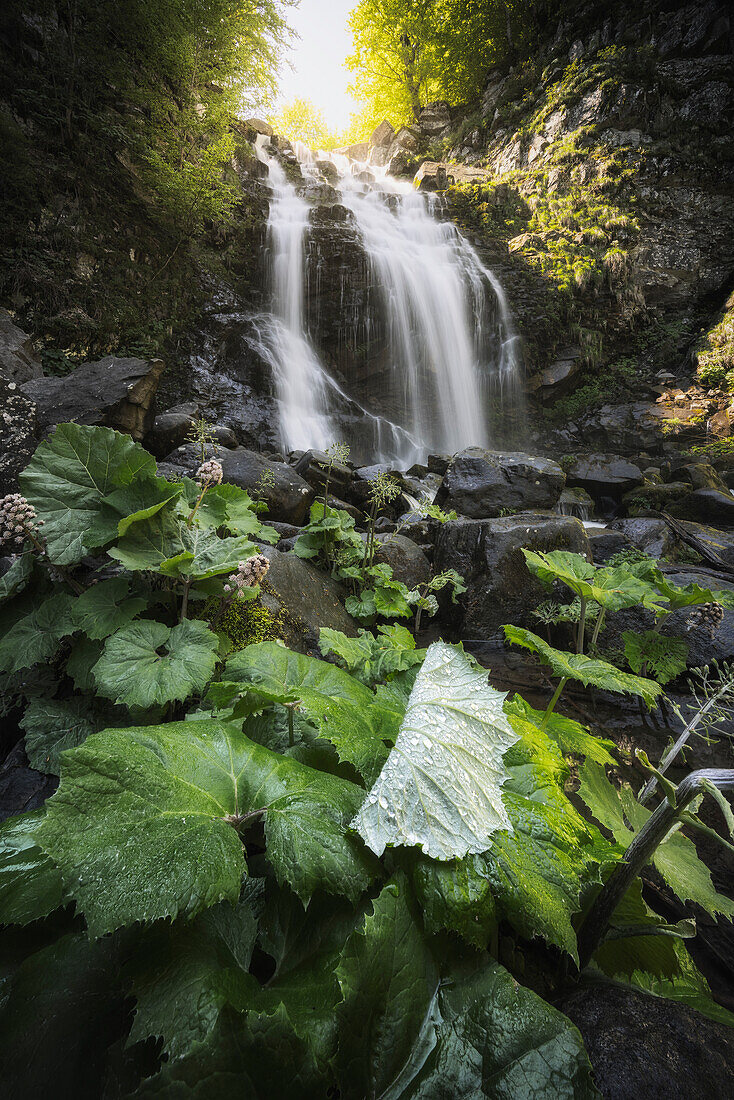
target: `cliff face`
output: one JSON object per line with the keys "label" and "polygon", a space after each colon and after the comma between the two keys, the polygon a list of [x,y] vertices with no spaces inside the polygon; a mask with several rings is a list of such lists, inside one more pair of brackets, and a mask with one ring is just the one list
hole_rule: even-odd
{"label": "cliff face", "polygon": [[[731,434],[733,374],[727,346],[725,304],[734,282],[734,70],[732,66],[733,23],[728,4],[715,1],[680,6],[661,0],[650,5],[582,3],[549,29],[532,60],[508,71],[491,73],[480,108],[445,127],[430,152],[453,184],[446,193],[451,212],[504,282],[525,344],[530,389],[535,393],[542,423],[561,427],[561,442],[634,450],[683,434],[687,441],[702,441],[707,423],[719,437]],[[706,332],[713,329],[719,367],[696,374],[696,348],[707,348]]]}

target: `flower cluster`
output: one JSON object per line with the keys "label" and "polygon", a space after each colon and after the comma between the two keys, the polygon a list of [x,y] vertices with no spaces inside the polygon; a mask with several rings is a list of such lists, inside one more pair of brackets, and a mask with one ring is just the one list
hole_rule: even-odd
{"label": "flower cluster", "polygon": [[209,459],[201,464],[196,472],[196,479],[202,489],[213,485],[221,484],[223,477],[223,469],[220,463],[214,459]]}
{"label": "flower cluster", "polygon": [[224,592],[243,598],[245,589],[254,587],[260,584],[270,568],[270,564],[267,558],[262,554],[258,554],[239,562],[237,571],[228,577],[228,583],[224,585]]}
{"label": "flower cluster", "polygon": [[7,495],[0,500],[0,544],[13,545],[20,547],[28,536],[28,532],[34,532],[38,526],[41,526],[43,521],[37,521],[35,510],[23,496],[17,493]]}
{"label": "flower cluster", "polygon": [[721,624],[724,616],[724,609],[722,605],[716,602],[704,604],[697,607],[687,616],[686,625],[687,630],[698,628],[704,628],[712,638]]}

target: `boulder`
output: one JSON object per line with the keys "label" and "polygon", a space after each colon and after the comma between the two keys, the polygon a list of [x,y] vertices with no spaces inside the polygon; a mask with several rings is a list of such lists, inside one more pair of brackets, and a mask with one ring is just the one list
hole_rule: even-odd
{"label": "boulder", "polygon": [[257,134],[264,135],[272,138],[274,134],[273,126],[261,119],[253,117],[245,120],[245,124]]}
{"label": "boulder", "polygon": [[318,656],[318,636],[320,627],[328,627],[352,636],[356,634],[355,624],[344,608],[345,593],[341,585],[328,575],[295,555],[283,553],[272,547],[266,546],[261,549],[270,562],[270,569],[262,587],[261,602],[278,621],[280,635],[289,647]]}
{"label": "boulder", "polygon": [[734,1031],[724,1024],[712,1021],[684,1004],[611,983],[601,982],[584,986],[564,995],[556,1006],[574,1022],[580,1031],[593,1068],[596,1085],[605,1100],[659,1100],[676,1095],[687,1100],[704,1100],[734,1095]]}
{"label": "boulder", "polygon": [[[685,608],[672,612],[666,616],[661,632],[666,635],[685,638],[689,646],[687,664],[689,668],[699,668],[714,661],[731,661],[734,657],[734,608],[725,607],[722,620],[716,630],[711,632],[705,628],[689,624],[688,619],[695,608]],[[694,583],[703,588],[717,589],[734,593],[734,578],[716,574],[711,570],[688,565],[661,565],[662,570],[670,582],[680,587]]]}
{"label": "boulder", "polygon": [[321,174],[329,183],[334,184],[338,183],[338,171],[335,164],[329,160],[318,160],[316,163],[316,167]]}
{"label": "boulder", "polygon": [[224,470],[224,479],[251,492],[260,486],[259,495],[268,505],[267,518],[290,523],[300,526],[306,521],[309,508],[315,497],[314,489],[290,467],[283,463],[267,459],[255,452],[242,448],[231,449],[221,448],[217,456]]}
{"label": "boulder", "polygon": [[643,484],[643,474],[639,467],[627,459],[617,455],[600,453],[593,453],[577,457],[566,470],[568,486],[580,486],[596,499],[600,497],[610,497],[615,499]]}
{"label": "boulder", "polygon": [[374,130],[369,140],[370,147],[389,147],[395,136],[395,131],[389,121],[383,120]]}
{"label": "boulder", "polygon": [[146,448],[158,458],[163,458],[184,444],[199,412],[199,406],[193,403],[189,403],[174,407],[156,416],[152,427],[145,440]]}
{"label": "boulder", "polygon": [[734,567],[734,530],[724,531],[710,526],[684,520],[681,525],[687,532],[695,536],[703,545],[721,558],[727,564]]}
{"label": "boulder", "polygon": [[668,557],[673,553],[679,543],[676,537],[666,523],[660,519],[639,517],[614,520],[610,525],[609,531],[615,531],[622,535],[635,547],[650,557],[657,559]]}
{"label": "boulder", "polygon": [[10,382],[22,383],[38,377],[42,376],[42,368],[34,353],[31,338],[16,325],[6,310],[0,308],[0,378]]}
{"label": "boulder", "polygon": [[369,152],[369,142],[361,142],[337,149],[335,152],[346,156],[350,159],[359,162],[366,162]]}
{"label": "boulder", "polygon": [[582,520],[591,520],[594,512],[594,502],[591,496],[582,487],[566,488],[562,492],[558,504],[558,509],[561,515],[575,516]]}
{"label": "boulder", "polygon": [[565,476],[560,466],[551,460],[518,452],[491,451],[476,447],[461,451],[452,459],[436,497],[436,503],[446,510],[454,509],[461,515],[479,519],[495,517],[504,509],[522,510],[535,508],[550,509],[556,507],[565,483]]}
{"label": "boulder", "polygon": [[6,381],[0,377],[0,496],[17,490],[17,476],[27,465],[37,446],[36,431],[36,409],[34,403],[20,391],[16,383]]}
{"label": "boulder", "polygon": [[463,576],[468,590],[453,615],[455,623],[465,638],[491,639],[506,622],[534,629],[538,626],[530,612],[548,597],[548,590],[529,572],[521,549],[526,548],[546,552],[558,549],[589,555],[589,542],[582,523],[577,519],[548,513],[542,514],[527,512],[505,518],[475,520],[461,519],[445,523],[437,532],[433,567],[437,573],[454,568]]}
{"label": "boulder", "polygon": [[588,532],[589,543],[592,559],[595,565],[605,565],[610,558],[624,550],[633,548],[634,544],[628,536],[622,531],[606,529],[605,530],[593,531]]}
{"label": "boulder", "polygon": [[697,520],[727,526],[734,526],[734,496],[728,488],[723,490],[716,488],[700,488],[695,490],[685,499],[685,514]]}
{"label": "boulder", "polygon": [[431,137],[437,136],[451,124],[451,115],[449,105],[446,101],[436,101],[429,104],[421,110],[418,119],[418,124],[422,132]]}
{"label": "boulder", "polygon": [[422,549],[412,539],[400,534],[387,534],[378,537],[379,546],[375,555],[377,561],[386,563],[391,566],[394,578],[403,583],[410,589],[429,580],[431,575],[431,569],[429,561]]}
{"label": "boulder", "polygon": [[328,467],[330,463],[329,486],[337,496],[343,496],[347,493],[352,477],[352,471],[348,466],[338,462],[332,462],[329,456],[324,452],[311,449],[303,454],[298,460],[294,467],[296,473],[306,481],[316,492],[323,491]]}
{"label": "boulder", "polygon": [[531,377],[528,382],[528,387],[538,400],[544,403],[568,393],[573,387],[574,381],[580,370],[582,359],[582,353],[580,348],[568,348],[561,352],[556,360],[548,366]]}
{"label": "boulder", "polygon": [[38,429],[45,435],[56,424],[71,421],[88,425],[104,425],[129,434],[137,441],[141,441],[153,426],[155,417],[154,406],[155,394],[165,365],[158,359],[148,360],[109,356],[97,361],[83,364],[64,378],[43,377],[24,383],[21,389],[36,404]]}

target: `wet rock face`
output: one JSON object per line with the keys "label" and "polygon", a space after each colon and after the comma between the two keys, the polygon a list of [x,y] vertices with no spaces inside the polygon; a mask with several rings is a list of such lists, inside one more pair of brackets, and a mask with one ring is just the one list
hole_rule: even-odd
{"label": "wet rock face", "polygon": [[453,509],[462,515],[477,519],[496,517],[505,509],[517,510],[531,508],[553,509],[558,502],[566,480],[563,470],[554,461],[517,452],[488,451],[481,448],[470,448],[456,455],[449,465],[435,501],[447,510]]}
{"label": "wet rock face", "polygon": [[573,1021],[581,1032],[594,1072],[595,1082],[605,1100],[664,1100],[673,1095],[692,1100],[709,1100],[734,1094],[734,1033],[731,1028],[710,1020],[684,1005],[633,990],[600,983],[566,995],[557,1007]]}
{"label": "wet rock face", "polygon": [[271,547],[264,547],[262,551],[269,561],[270,567],[261,596],[262,603],[280,622],[281,636],[289,647],[320,657],[318,638],[320,628],[328,627],[352,636],[356,634],[356,625],[344,608],[345,591],[334,579],[292,553],[283,553]]}
{"label": "wet rock face", "polygon": [[43,377],[29,381],[22,386],[23,393],[36,404],[38,429],[45,434],[56,424],[71,421],[88,425],[105,425],[129,434],[139,442],[153,426],[155,415],[154,403],[157,389],[164,367],[163,361],[109,356],[98,361],[80,365],[69,377],[59,378]]}
{"label": "wet rock face", "polygon": [[36,408],[33,402],[19,390],[17,384],[0,378],[0,496],[17,490],[17,476],[29,462],[37,446],[36,432]]}
{"label": "wet rock face", "polygon": [[559,549],[588,555],[589,543],[583,524],[575,518],[526,512],[506,518],[476,520],[462,519],[446,522],[437,533],[433,569],[438,572],[454,568],[465,578],[467,592],[452,615],[464,638],[490,640],[506,622],[534,629],[537,624],[530,612],[548,597],[548,590],[528,571],[522,551],[522,547],[544,552]]}
{"label": "wet rock face", "polygon": [[0,309],[0,376],[10,382],[22,383],[42,375],[42,368],[34,353],[30,337],[15,325],[7,311]]}
{"label": "wet rock face", "polygon": [[604,497],[618,498],[643,483],[643,473],[637,465],[619,455],[598,453],[580,456],[566,469],[568,485],[584,488],[595,500]]}

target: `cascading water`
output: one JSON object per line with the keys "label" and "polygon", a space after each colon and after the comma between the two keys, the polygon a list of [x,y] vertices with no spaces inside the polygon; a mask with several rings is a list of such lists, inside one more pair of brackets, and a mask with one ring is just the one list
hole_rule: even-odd
{"label": "cascading water", "polygon": [[371,412],[330,375],[323,365],[304,325],[304,259],[310,204],[289,181],[281,164],[265,150],[267,139],[259,139],[258,155],[268,166],[273,193],[268,224],[273,304],[271,314],[255,320],[257,350],[272,369],[280,405],[282,444],[287,449],[322,448],[338,439],[351,443],[350,428],[359,434],[361,447],[375,461],[390,461],[404,466],[424,459],[429,452],[451,453],[471,445],[487,446],[498,439],[490,426],[519,398],[517,343],[502,287],[454,226],[439,217],[439,198],[416,193],[409,182],[398,181],[337,154],[320,154],[320,161],[304,145],[295,147],[304,178],[316,191],[324,185],[323,162],[328,159],[336,170],[334,185],[356,225],[380,299],[391,395],[390,418]]}

